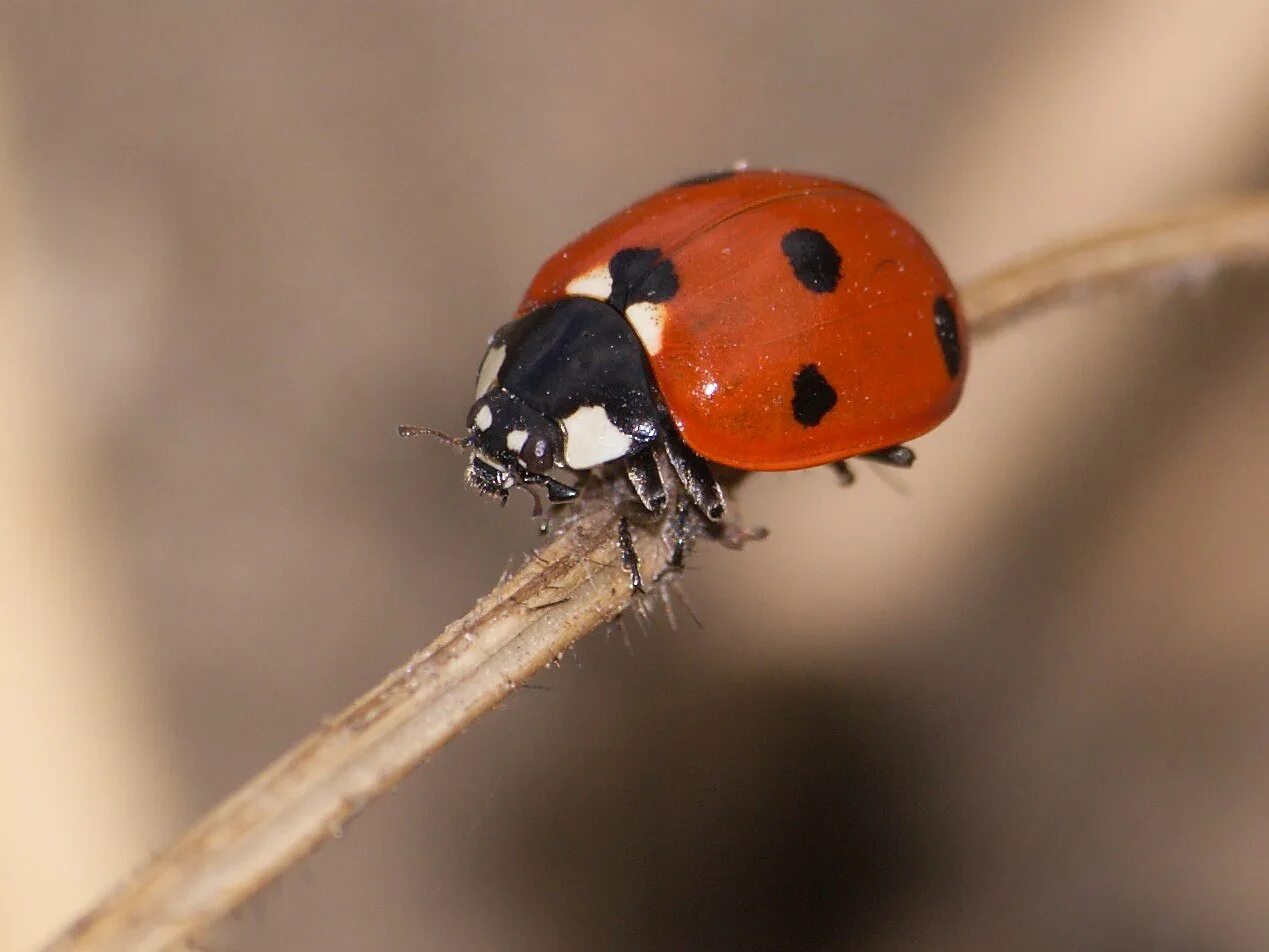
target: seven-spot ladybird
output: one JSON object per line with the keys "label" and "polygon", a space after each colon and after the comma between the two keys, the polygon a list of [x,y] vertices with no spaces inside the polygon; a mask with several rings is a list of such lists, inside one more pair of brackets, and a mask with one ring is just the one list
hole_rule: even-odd
{"label": "seven-spot ladybird", "polygon": [[[710,462],[744,470],[792,470],[833,463],[848,477],[845,460],[860,455],[906,467],[914,457],[903,444],[946,419],[958,402],[967,367],[966,332],[953,284],[932,250],[913,226],[877,196],[845,183],[817,176],[771,171],[738,171],[708,175],[675,184],[606,220],[549,259],[534,278],[513,320],[494,333],[479,371],[476,398],[468,417],[471,484],[503,499],[516,486],[543,486],[554,503],[576,497],[576,488],[549,475],[551,469],[583,470],[620,460],[642,506],[657,515],[668,505],[662,461],[707,520],[720,521],[726,504]],[[623,556],[632,556],[625,524]],[[636,587],[638,567],[625,557]]]}

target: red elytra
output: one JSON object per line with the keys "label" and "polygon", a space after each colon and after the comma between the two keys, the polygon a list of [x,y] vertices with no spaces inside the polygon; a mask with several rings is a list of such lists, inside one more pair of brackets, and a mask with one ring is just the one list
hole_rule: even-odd
{"label": "red elytra", "polygon": [[672,263],[678,288],[655,306],[652,335],[641,332],[653,376],[671,417],[686,444],[707,460],[745,470],[793,470],[836,461],[900,444],[932,429],[950,414],[960,399],[967,363],[967,335],[955,288],[937,257],[916,228],[877,196],[851,185],[823,177],[775,171],[746,171],[707,177],[665,189],[612,216],[555,254],[536,274],[516,314],[522,316],[571,294],[587,294],[582,276],[605,269],[616,252],[630,248],[653,249]]}

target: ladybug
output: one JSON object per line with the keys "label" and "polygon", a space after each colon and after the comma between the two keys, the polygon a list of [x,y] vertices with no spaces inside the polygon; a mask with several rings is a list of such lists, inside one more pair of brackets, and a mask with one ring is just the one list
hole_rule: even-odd
{"label": "ladybug", "polygon": [[[511,488],[542,487],[556,504],[576,497],[578,489],[549,474],[620,463],[643,509],[659,516],[668,506],[666,480],[671,472],[691,504],[713,524],[722,519],[727,505],[712,465],[752,471],[793,470],[833,463],[848,480],[847,460],[861,455],[905,467],[915,458],[904,442],[931,430],[953,411],[961,394],[967,363],[967,333],[954,286],[935,254],[914,226],[876,195],[844,182],[813,175],[758,170],[716,173],[677,183],[607,219],[548,259],[535,276],[514,317],[493,335],[479,370],[475,401],[467,418],[470,484],[505,501]],[[637,588],[641,585],[626,523],[621,524],[623,559]],[[673,558],[682,559],[683,528]]]}

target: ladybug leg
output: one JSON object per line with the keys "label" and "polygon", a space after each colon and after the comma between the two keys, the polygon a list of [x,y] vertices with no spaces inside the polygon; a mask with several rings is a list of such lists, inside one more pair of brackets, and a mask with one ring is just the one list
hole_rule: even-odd
{"label": "ladybug leg", "polygon": [[843,486],[849,486],[854,484],[856,477],[845,460],[839,460],[830,464],[832,468],[838,476],[839,483]]}
{"label": "ladybug leg", "polygon": [[873,461],[900,468],[910,468],[915,461],[915,452],[905,445],[897,445],[862,455]]}
{"label": "ladybug leg", "polygon": [[664,512],[668,497],[653,447],[649,447],[634,455],[626,458],[625,463],[627,478],[643,506],[649,513],[658,516]]}
{"label": "ladybug leg", "polygon": [[[855,458],[868,460],[890,466],[901,468],[910,468],[915,461],[915,452],[905,445],[896,445],[880,450],[863,454]],[[830,464],[837,475],[841,486],[852,486],[856,478],[847,460],[840,460]]]}
{"label": "ladybug leg", "polygon": [[670,553],[666,567],[673,570],[683,569],[687,547],[692,534],[690,523],[691,510],[687,498],[680,496],[677,501],[674,513],[667,522],[662,535]]}
{"label": "ladybug leg", "polygon": [[683,443],[671,426],[666,431],[663,440],[668,458],[684,489],[695,504],[710,521],[717,522],[725,515],[726,505],[722,490],[708,463]]}
{"label": "ladybug leg", "polygon": [[634,547],[628,518],[624,516],[619,520],[617,544],[621,562],[629,577],[632,591],[645,594],[640,568],[638,555]]}

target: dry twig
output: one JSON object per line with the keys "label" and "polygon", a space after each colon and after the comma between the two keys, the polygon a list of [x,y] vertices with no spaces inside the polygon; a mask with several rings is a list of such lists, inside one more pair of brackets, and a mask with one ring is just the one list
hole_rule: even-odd
{"label": "dry twig", "polygon": [[[631,602],[627,581],[615,551],[616,517],[608,506],[591,506],[514,574],[382,683],[322,725],[226,801],[61,935],[49,948],[61,952],[146,952],[186,941],[233,910],[338,830],[365,806],[585,634],[616,617]],[[1269,194],[1173,218],[1161,219],[1062,246],[995,272],[963,289],[963,301],[977,337],[1052,303],[1079,299],[1112,285],[1136,285],[1142,276],[1171,275],[1238,261],[1269,260]],[[666,555],[654,526],[638,529],[634,538],[648,578],[663,571]]]}

